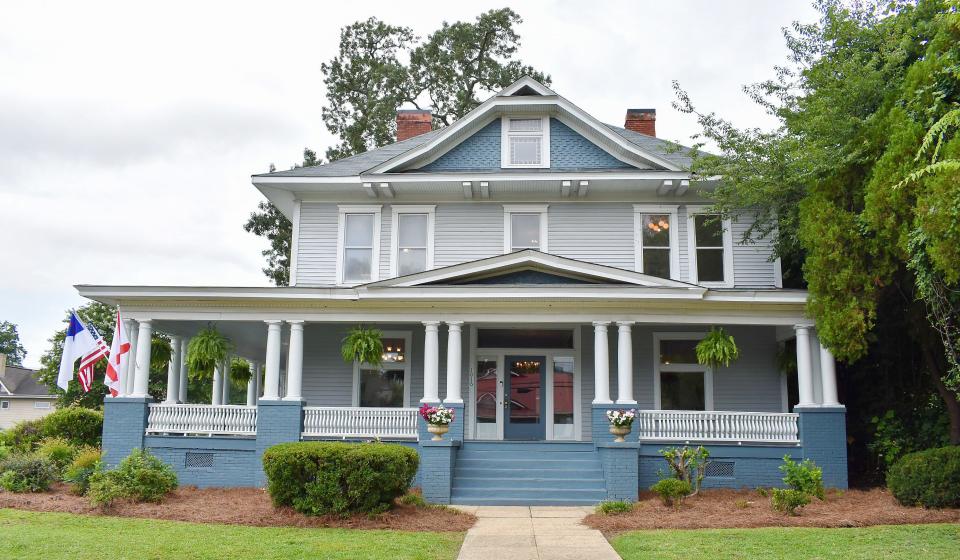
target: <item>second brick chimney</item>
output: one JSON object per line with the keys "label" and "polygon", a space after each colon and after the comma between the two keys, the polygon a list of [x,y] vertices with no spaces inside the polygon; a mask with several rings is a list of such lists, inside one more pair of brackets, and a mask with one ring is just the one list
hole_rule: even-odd
{"label": "second brick chimney", "polygon": [[656,109],[628,109],[626,115],[624,128],[633,131],[650,136],[656,137],[655,121],[656,123]]}
{"label": "second brick chimney", "polygon": [[396,118],[397,132],[397,141],[401,141],[432,131],[432,114],[430,110],[425,110],[415,109],[413,110],[398,110]]}

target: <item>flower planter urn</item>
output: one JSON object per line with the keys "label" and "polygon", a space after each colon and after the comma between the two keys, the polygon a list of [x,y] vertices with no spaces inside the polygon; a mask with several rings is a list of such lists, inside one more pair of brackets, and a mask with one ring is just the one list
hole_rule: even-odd
{"label": "flower planter urn", "polygon": [[631,432],[631,426],[621,426],[611,425],[609,430],[611,434],[616,435],[614,441],[620,443],[625,442],[624,437]]}
{"label": "flower planter urn", "polygon": [[443,424],[429,424],[427,429],[430,433],[434,434],[432,441],[441,441],[443,437],[449,430],[449,425]]}

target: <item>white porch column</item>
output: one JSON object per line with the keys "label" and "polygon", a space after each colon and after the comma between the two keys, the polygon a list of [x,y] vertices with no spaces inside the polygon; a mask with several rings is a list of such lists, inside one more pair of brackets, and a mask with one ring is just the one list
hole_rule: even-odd
{"label": "white porch column", "polygon": [[424,321],[425,331],[424,354],[424,395],[420,402],[437,402],[441,399],[439,397],[438,362],[439,358],[438,353],[438,321]]}
{"label": "white porch column", "polygon": [[256,364],[253,362],[248,360],[251,376],[247,384],[246,403],[247,406],[254,406],[258,397],[257,392],[257,382],[258,372]]}
{"label": "white porch column", "polygon": [[290,333],[287,366],[287,374],[286,395],[283,400],[302,401],[302,376],[303,354],[303,341],[304,325],[302,320],[289,321],[290,327]]}
{"label": "white porch column", "polygon": [[182,404],[187,402],[188,382],[187,352],[189,341],[189,339],[185,337],[181,342],[180,355],[180,359],[179,361],[180,367],[178,389],[178,402]]}
{"label": "white porch column", "polygon": [[617,322],[618,328],[618,391],[616,404],[636,405],[637,403],[633,394],[633,365],[632,360],[633,356],[632,345],[632,327],[633,322]]}
{"label": "white porch column", "polygon": [[279,400],[280,363],[281,353],[281,321],[267,321],[267,342],[265,362],[265,370],[264,393],[262,398],[265,400]]}
{"label": "white porch column", "polygon": [[594,395],[593,404],[608,404],[612,403],[609,393],[609,367],[608,336],[607,332],[608,322],[604,322],[599,321],[593,323],[595,335],[594,348],[594,355],[595,361],[594,365],[595,381]]}
{"label": "white porch column", "polygon": [[253,363],[253,369],[255,382],[254,399],[254,405],[262,394],[263,382],[262,375],[263,377],[262,364],[258,360]]}
{"label": "white porch column", "polygon": [[224,403],[222,399],[223,395],[222,391],[223,385],[222,381],[223,377],[223,365],[222,362],[215,365],[212,385],[211,404],[214,405],[220,405]]}
{"label": "white porch column", "polygon": [[137,322],[131,319],[123,319],[127,330],[128,339],[130,342],[130,350],[127,359],[126,369],[123,373],[121,396],[130,396],[133,392],[133,381],[135,376],[137,351],[138,331],[138,327]]}
{"label": "white porch column", "polygon": [[139,325],[137,339],[138,343],[137,347],[135,372],[133,386],[133,390],[130,396],[137,398],[143,398],[148,397],[148,386],[149,380],[152,334],[152,324],[151,320],[140,320]]}
{"label": "white porch column", "polygon": [[446,396],[445,403],[463,403],[461,392],[462,363],[461,340],[461,327],[463,323],[460,321],[447,321],[448,329],[446,375]]}
{"label": "white porch column", "polygon": [[823,406],[840,406],[837,390],[835,359],[830,350],[821,344],[819,345],[820,357],[821,377]]}
{"label": "white porch column", "polygon": [[167,404],[176,404],[179,396],[180,364],[181,351],[180,353],[181,338],[173,335],[170,339],[170,346],[171,348],[170,359],[168,363],[167,386],[166,398],[164,402]]}
{"label": "white porch column", "polygon": [[814,406],[813,374],[809,326],[803,326],[799,325],[794,327],[796,335],[798,382],[798,387],[799,399],[798,406]]}
{"label": "white porch column", "polygon": [[230,404],[231,396],[231,374],[232,356],[228,356],[225,361],[223,367],[221,395],[221,404],[227,405]]}

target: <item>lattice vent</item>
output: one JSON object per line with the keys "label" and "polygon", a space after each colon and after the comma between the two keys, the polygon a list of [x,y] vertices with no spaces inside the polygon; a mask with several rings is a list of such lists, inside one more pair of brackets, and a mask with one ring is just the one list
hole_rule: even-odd
{"label": "lattice vent", "polygon": [[196,452],[185,452],[185,468],[213,468],[214,464],[214,453]]}
{"label": "lattice vent", "polygon": [[734,467],[735,463],[731,461],[711,461],[706,468],[705,477],[713,477],[734,478]]}

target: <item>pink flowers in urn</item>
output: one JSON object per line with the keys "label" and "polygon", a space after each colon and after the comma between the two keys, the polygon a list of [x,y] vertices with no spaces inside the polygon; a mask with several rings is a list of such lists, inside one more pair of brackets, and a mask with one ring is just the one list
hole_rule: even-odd
{"label": "pink flowers in urn", "polygon": [[624,427],[631,427],[636,415],[636,409],[612,409],[606,411],[607,418],[613,426]]}
{"label": "pink flowers in urn", "polygon": [[454,419],[454,411],[441,405],[437,406],[430,406],[424,403],[419,409],[419,414],[428,424],[438,426],[445,426],[450,424]]}

